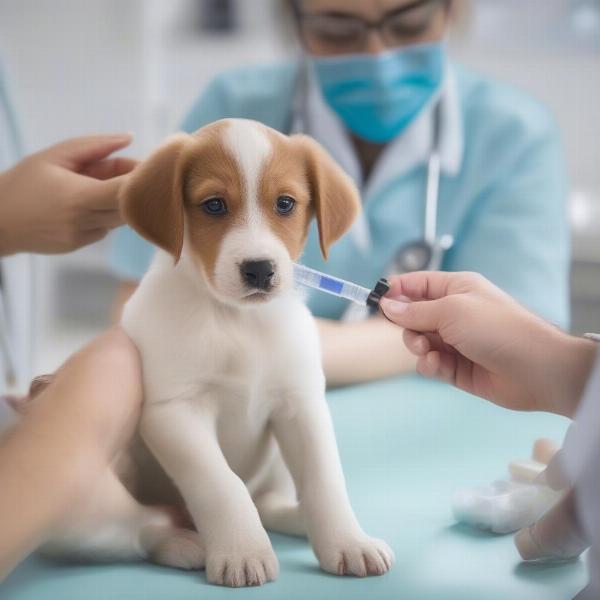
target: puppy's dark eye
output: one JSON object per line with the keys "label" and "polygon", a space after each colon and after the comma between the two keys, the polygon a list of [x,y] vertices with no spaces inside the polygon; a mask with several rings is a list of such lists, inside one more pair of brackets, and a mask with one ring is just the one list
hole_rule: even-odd
{"label": "puppy's dark eye", "polygon": [[224,199],[218,197],[214,197],[205,201],[201,204],[201,208],[205,211],[204,212],[212,216],[221,216],[227,214],[227,206]]}
{"label": "puppy's dark eye", "polygon": [[296,202],[292,197],[286,195],[282,195],[277,199],[275,207],[276,212],[281,215],[286,215],[292,212],[295,206]]}

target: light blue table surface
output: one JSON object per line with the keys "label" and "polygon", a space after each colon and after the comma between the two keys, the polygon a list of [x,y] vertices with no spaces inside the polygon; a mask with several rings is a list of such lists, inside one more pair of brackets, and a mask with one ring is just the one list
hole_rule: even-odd
{"label": "light blue table surface", "polygon": [[521,565],[510,536],[494,536],[455,523],[450,512],[451,495],[458,487],[476,485],[504,475],[507,462],[516,457],[528,457],[534,438],[547,435],[560,441],[568,424],[563,418],[535,413],[521,414],[504,410],[440,384],[409,376],[331,392],[329,396],[352,502],[364,528],[371,534],[384,538],[396,552],[397,562],[388,575],[366,579],[342,578],[322,573],[306,541],[279,535],[271,535],[282,568],[278,580],[259,588],[229,589],[207,585],[203,572],[183,572],[146,564],[88,565],[58,565],[36,557],[27,560],[0,588],[1,600],[160,600],[240,598],[282,599],[407,600],[555,600],[568,600],[584,586],[587,575],[584,561],[554,565]]}

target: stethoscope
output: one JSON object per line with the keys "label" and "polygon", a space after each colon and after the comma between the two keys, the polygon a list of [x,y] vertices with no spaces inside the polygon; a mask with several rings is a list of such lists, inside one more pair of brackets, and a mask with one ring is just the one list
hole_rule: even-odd
{"label": "stethoscope", "polygon": [[[402,247],[396,254],[391,263],[391,272],[396,274],[424,270],[439,270],[442,265],[445,252],[451,248],[454,242],[453,236],[448,234],[438,236],[437,229],[438,203],[441,175],[440,138],[442,115],[441,102],[438,98],[433,111],[433,125],[431,150],[427,165],[426,187],[424,209],[423,235],[421,239],[410,242]],[[310,67],[307,59],[301,59],[295,82],[291,116],[288,131],[296,133],[307,133],[311,131],[309,120],[308,101],[308,94],[310,82]]]}
{"label": "stethoscope", "polygon": [[424,209],[423,238],[404,245],[396,254],[392,264],[394,273],[400,273],[437,270],[441,268],[445,252],[451,248],[454,242],[453,236],[446,234],[437,236],[437,222],[439,191],[441,175],[441,162],[439,149],[440,143],[441,117],[441,103],[438,99],[433,112],[433,124],[432,149],[428,160]]}

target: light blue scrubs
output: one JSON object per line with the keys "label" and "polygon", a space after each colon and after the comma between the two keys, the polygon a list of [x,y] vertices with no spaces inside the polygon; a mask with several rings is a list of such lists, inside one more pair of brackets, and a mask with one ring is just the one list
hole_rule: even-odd
{"label": "light blue scrubs", "polygon": [[[461,154],[459,168],[442,172],[438,216],[438,233],[454,235],[455,244],[445,257],[442,269],[450,271],[476,271],[487,277],[535,312],[562,326],[568,326],[569,231],[566,210],[567,187],[564,158],[556,125],[544,108],[528,96],[506,85],[491,81],[456,65],[452,65],[461,133]],[[368,252],[361,248],[354,235],[347,235],[333,246],[327,264],[320,255],[316,226],[311,231],[302,262],[307,265],[370,287],[389,270],[392,259],[400,247],[422,237],[426,173],[425,156],[422,161],[398,172],[375,186],[360,181],[370,245]],[[289,132],[297,68],[292,65],[271,65],[240,69],[220,75],[209,84],[183,122],[182,130],[191,132],[212,121],[227,117],[255,119],[283,132]],[[116,235],[111,261],[116,272],[124,278],[138,279],[142,276],[152,255],[151,247],[126,228]],[[307,300],[314,315],[336,319],[342,316],[347,304],[337,298],[314,292]],[[334,147],[327,148],[344,165]]]}

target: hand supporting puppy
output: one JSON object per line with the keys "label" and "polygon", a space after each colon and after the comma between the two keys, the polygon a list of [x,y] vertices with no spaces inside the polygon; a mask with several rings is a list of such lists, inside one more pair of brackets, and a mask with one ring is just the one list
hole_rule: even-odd
{"label": "hand supporting puppy", "polygon": [[127,158],[107,158],[111,153],[128,145],[132,139],[129,134],[91,136],[64,141],[26,158],[10,169],[0,174],[0,257],[20,252],[57,253],[67,252],[101,239],[113,228],[122,223],[117,200],[118,190],[122,182],[122,177],[135,167],[137,161]]}
{"label": "hand supporting puppy", "polygon": [[480,275],[469,273],[422,272],[393,277],[390,293],[381,302],[382,311],[392,321],[405,328],[404,338],[407,346],[418,358],[417,369],[423,376],[436,377],[506,408],[517,410],[541,410],[569,416],[574,414],[596,354],[596,346],[593,342],[569,336],[532,314]]}

